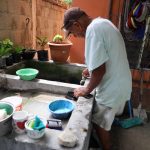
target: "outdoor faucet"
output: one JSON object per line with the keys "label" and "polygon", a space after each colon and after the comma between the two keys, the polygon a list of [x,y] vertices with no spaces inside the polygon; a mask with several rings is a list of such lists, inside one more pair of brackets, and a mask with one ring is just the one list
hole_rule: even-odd
{"label": "outdoor faucet", "polygon": [[80,82],[80,85],[84,85],[86,78],[87,77],[82,76],[82,78]]}

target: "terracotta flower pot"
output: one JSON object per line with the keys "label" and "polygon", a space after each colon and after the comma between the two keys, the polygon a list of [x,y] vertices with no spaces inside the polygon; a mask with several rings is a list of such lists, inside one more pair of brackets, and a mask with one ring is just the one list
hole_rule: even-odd
{"label": "terracotta flower pot", "polygon": [[48,44],[50,48],[51,55],[51,59],[55,62],[60,62],[64,63],[67,62],[68,56],[69,58],[70,50],[70,49],[72,45],[72,43],[61,43],[57,44],[59,43],[49,42]]}

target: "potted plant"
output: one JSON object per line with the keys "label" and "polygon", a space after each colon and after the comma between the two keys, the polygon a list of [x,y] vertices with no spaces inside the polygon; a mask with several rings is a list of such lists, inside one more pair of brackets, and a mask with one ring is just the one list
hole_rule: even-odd
{"label": "potted plant", "polygon": [[12,65],[13,64],[11,52],[13,46],[13,42],[11,41],[9,40],[11,39],[6,39],[2,41],[0,41],[0,68],[5,68],[7,64],[8,65]]}
{"label": "potted plant", "polygon": [[55,62],[60,62],[64,63],[68,61],[67,60],[69,56],[70,52],[70,47],[71,49],[72,43],[70,41],[64,40],[63,36],[59,35],[61,34],[56,34],[53,39],[51,43],[50,41],[48,44],[50,48],[51,55],[51,59]]}
{"label": "potted plant", "polygon": [[25,60],[29,60],[33,59],[36,53],[36,50],[35,50],[31,48],[24,48],[22,51],[22,58]]}
{"label": "potted plant", "polygon": [[10,66],[13,65],[14,61],[13,62],[13,57],[11,53],[11,49],[10,52],[5,56],[6,62],[6,66]]}
{"label": "potted plant", "polygon": [[0,43],[0,67],[1,69],[6,67],[6,58],[4,57],[5,53],[5,49]]}
{"label": "potted plant", "polygon": [[69,6],[72,4],[72,0],[63,0],[63,4],[64,3]]}
{"label": "potted plant", "polygon": [[48,41],[47,37],[36,37],[38,45],[40,46],[40,50],[37,51],[38,60],[43,61],[48,61],[48,50],[45,50],[45,45],[46,45]]}
{"label": "potted plant", "polygon": [[62,5],[68,8],[71,7],[73,0],[61,0]]}
{"label": "potted plant", "polygon": [[20,62],[21,60],[22,53],[23,49],[23,47],[16,45],[15,45],[12,50],[12,54],[13,62],[16,63]]}

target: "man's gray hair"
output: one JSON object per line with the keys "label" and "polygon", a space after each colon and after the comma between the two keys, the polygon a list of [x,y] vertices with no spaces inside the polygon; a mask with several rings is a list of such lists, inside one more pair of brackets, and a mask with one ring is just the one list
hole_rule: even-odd
{"label": "man's gray hair", "polygon": [[79,19],[83,16],[88,16],[85,12],[78,7],[73,7],[69,9],[65,12],[64,17],[64,23],[63,21],[64,24],[62,28],[67,29],[68,29],[68,27],[72,25],[73,22],[78,21],[78,19]]}

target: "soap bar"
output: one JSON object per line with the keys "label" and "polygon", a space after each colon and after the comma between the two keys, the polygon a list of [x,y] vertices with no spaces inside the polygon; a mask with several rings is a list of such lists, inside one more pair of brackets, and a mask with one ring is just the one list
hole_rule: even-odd
{"label": "soap bar", "polygon": [[0,121],[6,118],[7,117],[7,113],[5,109],[0,109]]}

